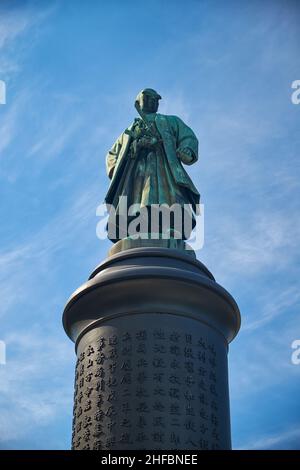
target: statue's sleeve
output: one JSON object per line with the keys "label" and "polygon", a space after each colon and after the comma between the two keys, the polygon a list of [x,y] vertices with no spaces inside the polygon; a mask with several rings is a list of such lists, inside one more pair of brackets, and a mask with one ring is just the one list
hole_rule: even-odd
{"label": "statue's sleeve", "polygon": [[123,135],[124,134],[121,134],[109,151],[106,156],[106,166],[107,174],[110,179],[112,179],[113,174],[115,166],[117,162],[122,145]]}
{"label": "statue's sleeve", "polygon": [[192,129],[187,126],[181,119],[174,115],[175,120],[173,122],[173,130],[176,137],[176,151],[178,151],[181,159],[184,164],[190,165],[194,163],[198,160],[198,140]]}

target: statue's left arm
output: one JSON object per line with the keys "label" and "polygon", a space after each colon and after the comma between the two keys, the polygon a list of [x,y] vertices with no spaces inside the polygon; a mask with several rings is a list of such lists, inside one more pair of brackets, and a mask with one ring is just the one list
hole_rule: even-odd
{"label": "statue's left arm", "polygon": [[190,165],[194,163],[198,160],[198,140],[192,129],[187,126],[181,119],[176,116],[174,116],[171,123],[171,126],[175,136],[176,136],[176,152],[179,159],[185,164]]}

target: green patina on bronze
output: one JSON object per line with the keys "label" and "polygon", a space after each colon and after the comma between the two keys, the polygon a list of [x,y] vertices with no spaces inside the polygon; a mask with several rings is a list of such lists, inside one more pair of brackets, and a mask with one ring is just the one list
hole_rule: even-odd
{"label": "green patina on bronze", "polygon": [[108,153],[106,159],[107,174],[111,180],[105,201],[118,209],[119,196],[127,196],[128,205],[138,204],[142,207],[148,207],[154,204],[166,204],[170,206],[175,203],[182,205],[189,204],[196,210],[196,205],[199,204],[200,195],[183,166],[183,164],[190,165],[196,162],[198,158],[198,141],[194,133],[178,116],[164,115],[157,113],[160,96],[157,92],[151,89],[144,89],[138,95],[135,102],[136,108],[140,115],[118,138]]}

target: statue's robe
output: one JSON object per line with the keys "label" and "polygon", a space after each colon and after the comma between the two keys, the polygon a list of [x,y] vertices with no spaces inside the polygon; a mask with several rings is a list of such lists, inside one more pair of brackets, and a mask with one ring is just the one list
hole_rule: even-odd
{"label": "statue's robe", "polygon": [[155,123],[155,130],[157,135],[161,140],[161,144],[149,149],[142,149],[134,156],[132,150],[132,142],[137,137],[135,130],[140,123],[141,119],[136,119],[133,124],[124,131],[111,148],[106,157],[107,174],[112,179],[105,199],[106,203],[112,205],[118,212],[119,196],[127,196],[128,206],[135,203],[141,206],[151,206],[151,204],[166,204],[170,206],[175,203],[182,205],[189,204],[196,211],[196,205],[199,204],[200,195],[183,166],[176,153],[177,149],[189,149],[192,156],[192,160],[182,162],[186,164],[194,164],[198,158],[198,141],[193,131],[178,117],[158,114],[146,115],[150,122]]}

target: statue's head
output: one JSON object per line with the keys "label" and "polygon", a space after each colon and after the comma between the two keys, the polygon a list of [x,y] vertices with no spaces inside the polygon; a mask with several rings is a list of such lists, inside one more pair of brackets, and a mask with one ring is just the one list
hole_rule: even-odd
{"label": "statue's head", "polygon": [[154,90],[150,88],[146,88],[141,91],[137,96],[135,102],[138,102],[140,107],[144,113],[153,113],[157,112],[159,104],[159,100],[161,99],[161,96]]}

